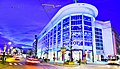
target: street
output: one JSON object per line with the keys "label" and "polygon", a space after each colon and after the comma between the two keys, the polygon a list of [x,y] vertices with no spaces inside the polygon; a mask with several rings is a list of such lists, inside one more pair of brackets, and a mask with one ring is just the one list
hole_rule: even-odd
{"label": "street", "polygon": [[0,62],[0,69],[120,69],[120,66],[118,65],[114,65],[100,64],[94,64],[96,63],[93,64],[89,64],[91,63],[87,64],[75,65],[66,65],[60,64],[46,63],[45,62],[37,64],[26,64],[24,59],[16,60],[13,58],[8,58],[6,63],[5,64],[1,64]]}
{"label": "street", "polygon": [[7,66],[3,68],[0,68],[1,69],[120,69],[120,66],[116,65],[110,65],[96,64],[89,64],[83,65],[85,64],[79,65],[55,65],[46,63],[42,63],[34,65],[32,64],[26,65],[25,63],[21,62],[9,62],[11,63],[6,63]]}

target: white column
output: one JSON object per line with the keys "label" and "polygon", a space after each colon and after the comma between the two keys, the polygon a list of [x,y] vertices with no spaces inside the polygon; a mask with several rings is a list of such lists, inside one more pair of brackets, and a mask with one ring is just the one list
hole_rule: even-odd
{"label": "white column", "polygon": [[84,35],[84,17],[83,19],[84,14],[82,14],[82,26],[83,38],[83,51],[82,51],[84,55],[85,51],[85,46]]}
{"label": "white column", "polygon": [[94,62],[96,62],[97,61],[96,56],[96,47],[95,34],[95,19],[96,18],[92,17],[92,35],[93,41],[92,39],[93,43],[93,53],[94,57],[92,58],[94,58]]}

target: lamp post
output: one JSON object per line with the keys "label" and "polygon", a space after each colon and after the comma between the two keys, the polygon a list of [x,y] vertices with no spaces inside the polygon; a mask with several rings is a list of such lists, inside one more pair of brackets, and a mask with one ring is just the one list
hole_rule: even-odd
{"label": "lamp post", "polygon": [[6,48],[6,44],[4,44],[4,49],[2,57],[2,62],[4,65],[5,61],[5,56]]}
{"label": "lamp post", "polygon": [[37,45],[38,39],[36,34],[35,37],[35,47],[34,45],[35,51],[34,50],[35,53],[35,57],[37,57]]}
{"label": "lamp post", "polygon": [[10,50],[10,54],[12,54],[12,51],[13,47],[11,45]]}
{"label": "lamp post", "polygon": [[11,54],[11,50],[10,46],[12,43],[13,42],[8,42],[8,50],[9,54]]}
{"label": "lamp post", "polygon": [[72,62],[73,61],[72,54],[72,36],[71,34],[70,45],[70,61]]}
{"label": "lamp post", "polygon": [[81,55],[79,51],[79,66],[81,64],[81,60],[80,55]]}

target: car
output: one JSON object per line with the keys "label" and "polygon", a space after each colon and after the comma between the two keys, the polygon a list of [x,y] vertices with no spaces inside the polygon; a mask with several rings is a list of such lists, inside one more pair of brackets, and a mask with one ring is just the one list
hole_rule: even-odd
{"label": "car", "polygon": [[109,56],[108,63],[109,64],[115,64],[120,65],[120,56],[116,55],[118,56]]}
{"label": "car", "polygon": [[40,63],[39,59],[35,58],[27,58],[25,61],[26,64],[39,64]]}

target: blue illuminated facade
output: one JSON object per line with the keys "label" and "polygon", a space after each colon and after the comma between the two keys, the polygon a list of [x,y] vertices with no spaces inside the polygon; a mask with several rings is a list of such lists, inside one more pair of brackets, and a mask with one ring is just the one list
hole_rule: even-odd
{"label": "blue illuminated facade", "polygon": [[[81,59],[83,59],[83,55],[86,54],[86,59],[92,62],[92,61],[96,61],[100,59],[95,56],[98,55],[98,57],[99,57],[105,53],[104,51],[104,47],[103,46],[105,45],[103,41],[103,40],[106,41],[104,37],[105,34],[102,33],[106,31],[104,29],[103,31],[103,26],[100,24],[105,22],[96,21],[95,18],[98,14],[97,8],[89,4],[83,3],[75,3],[66,6],[60,9],[58,12],[52,19],[48,24],[42,31],[39,35],[38,44],[38,49],[37,53],[38,57],[42,57],[50,59],[52,61],[54,56],[57,59],[55,60],[61,61],[65,60],[65,61],[70,59],[70,55],[69,57],[70,51],[70,46],[72,46],[72,50],[73,56],[74,61]],[[66,49],[66,51],[63,56],[63,53],[61,51],[61,47],[65,47]],[[108,34],[111,35],[111,34],[112,33]],[[108,41],[109,42],[113,40]],[[112,53],[111,51],[110,55]],[[106,54],[107,55],[110,53]],[[80,58],[79,56],[80,54]]]}

